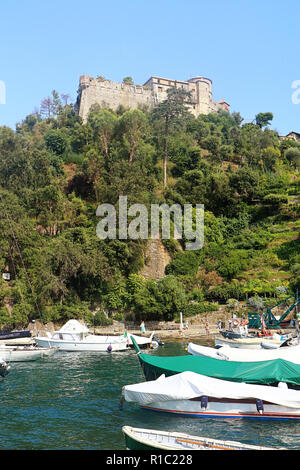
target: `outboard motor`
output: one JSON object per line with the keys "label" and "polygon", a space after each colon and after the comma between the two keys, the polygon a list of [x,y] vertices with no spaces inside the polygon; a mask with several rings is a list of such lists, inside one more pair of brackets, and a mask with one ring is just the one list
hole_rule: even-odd
{"label": "outboard motor", "polygon": [[207,409],[208,401],[208,397],[206,396],[201,396],[201,408],[202,410],[206,410]]}
{"label": "outboard motor", "polygon": [[152,340],[157,342],[159,345],[160,346],[164,345],[164,342],[161,340],[155,335],[153,335]]}
{"label": "outboard motor", "polygon": [[257,411],[261,414],[263,414],[264,410],[264,408],[263,401],[259,399],[256,399],[256,405]]}

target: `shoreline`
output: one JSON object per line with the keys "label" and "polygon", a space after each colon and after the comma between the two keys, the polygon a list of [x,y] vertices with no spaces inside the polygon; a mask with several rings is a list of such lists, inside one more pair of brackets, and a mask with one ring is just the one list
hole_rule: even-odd
{"label": "shoreline", "polygon": [[[112,325],[106,326],[98,326],[88,325],[91,334],[110,336],[116,336],[123,335],[126,330],[128,335],[135,335],[149,338],[153,332],[160,340],[185,341],[192,341],[194,342],[206,340],[210,342],[214,340],[215,336],[219,334],[219,329],[216,323],[210,323],[209,333],[206,331],[204,322],[195,323],[191,324],[186,328],[181,329],[179,324],[174,322],[163,322],[146,324],[146,332],[142,334],[140,327],[136,324],[130,325],[115,321]],[[44,325],[39,322],[28,324],[28,328],[31,332],[32,337],[37,336],[42,336],[47,332],[53,333],[62,327],[51,322],[45,325]],[[270,330],[271,334],[275,333],[284,334],[294,332],[294,329],[288,328],[287,329],[275,330]],[[258,331],[251,329],[251,332],[249,329],[249,334],[254,334]]]}

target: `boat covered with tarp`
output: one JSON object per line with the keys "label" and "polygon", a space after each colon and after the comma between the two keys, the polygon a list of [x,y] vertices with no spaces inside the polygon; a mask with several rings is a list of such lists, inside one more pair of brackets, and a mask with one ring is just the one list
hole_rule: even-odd
{"label": "boat covered with tarp", "polygon": [[210,357],[205,357],[192,355],[172,356],[157,356],[150,354],[142,353],[133,338],[133,342],[145,377],[148,381],[155,380],[163,374],[167,376],[171,376],[182,372],[189,371],[211,377],[236,382],[242,382],[256,384],[275,385],[280,382],[284,382],[296,388],[300,387],[300,365],[281,359],[265,361],[246,362],[232,361],[223,361]]}
{"label": "boat covered with tarp", "polygon": [[187,371],[167,377],[163,374],[156,380],[123,386],[122,395],[127,402],[133,402],[149,410],[165,412],[181,415],[200,417],[252,418],[283,419],[300,419],[300,390],[287,389],[287,384],[279,383],[277,387],[273,386],[231,382],[206,376],[192,372]]}
{"label": "boat covered with tarp", "polygon": [[264,348],[252,350],[242,348],[238,349],[225,346],[218,348],[213,348],[196,344],[191,342],[188,345],[187,349],[190,354],[199,356],[210,357],[221,360],[237,361],[242,362],[248,362],[265,361],[279,359],[283,359],[296,364],[300,364],[300,344],[293,346],[287,346],[274,349],[264,349]]}

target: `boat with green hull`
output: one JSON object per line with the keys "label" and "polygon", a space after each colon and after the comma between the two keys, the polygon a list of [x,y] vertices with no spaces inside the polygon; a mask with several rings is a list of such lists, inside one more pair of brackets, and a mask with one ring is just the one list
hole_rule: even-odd
{"label": "boat with green hull", "polygon": [[167,377],[187,371],[193,372],[210,377],[235,382],[243,382],[253,384],[276,385],[281,382],[285,382],[290,388],[300,388],[300,365],[281,359],[265,361],[249,362],[227,361],[221,361],[214,358],[189,355],[177,356],[155,356],[151,354],[142,353],[133,338],[133,343],[136,351],[144,374],[147,381],[155,380],[163,374]]}

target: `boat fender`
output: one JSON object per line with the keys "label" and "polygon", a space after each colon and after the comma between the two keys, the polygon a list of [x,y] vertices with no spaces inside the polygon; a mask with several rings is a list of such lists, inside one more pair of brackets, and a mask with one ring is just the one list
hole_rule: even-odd
{"label": "boat fender", "polygon": [[112,351],[112,347],[110,344],[107,348],[107,352],[111,352]]}
{"label": "boat fender", "polygon": [[208,403],[208,396],[201,396],[201,408],[202,410],[206,410]]}
{"label": "boat fender", "polygon": [[259,399],[256,399],[256,405],[257,411],[261,414],[263,414],[264,408],[263,401]]}

